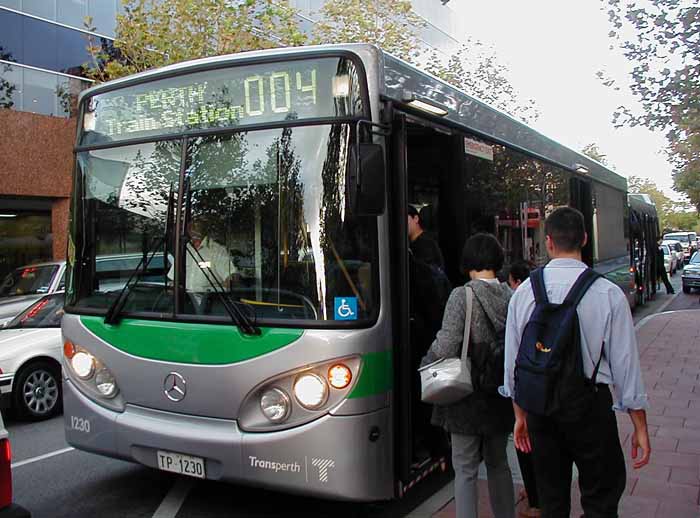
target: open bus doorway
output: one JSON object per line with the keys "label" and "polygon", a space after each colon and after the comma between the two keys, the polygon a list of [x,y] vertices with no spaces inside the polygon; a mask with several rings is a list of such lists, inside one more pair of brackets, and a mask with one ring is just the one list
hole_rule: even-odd
{"label": "open bus doorway", "polygon": [[[464,279],[459,270],[460,255],[465,229],[459,228],[464,219],[454,210],[458,199],[450,194],[460,177],[458,137],[402,115],[397,115],[392,133],[393,174],[398,188],[396,198],[392,204],[395,209],[396,263],[403,265],[404,272],[401,294],[396,296],[406,301],[396,305],[396,317],[408,347],[400,351],[396,369],[398,421],[396,430],[399,478],[405,486],[442,464],[448,451],[445,431],[430,424],[432,406],[420,402],[420,381],[417,371],[421,358],[425,355],[441,325],[444,306],[452,287],[463,283]],[[439,250],[440,260],[424,255],[411,243],[408,218],[409,211],[418,213],[422,233],[420,239]]]}

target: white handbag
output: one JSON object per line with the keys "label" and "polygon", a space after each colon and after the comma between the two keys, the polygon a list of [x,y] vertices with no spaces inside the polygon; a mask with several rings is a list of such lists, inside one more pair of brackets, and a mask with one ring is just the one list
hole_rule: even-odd
{"label": "white handbag", "polygon": [[471,318],[473,305],[473,292],[471,288],[465,286],[466,304],[466,312],[461,357],[453,358],[442,358],[418,369],[421,379],[421,400],[426,403],[441,405],[449,405],[458,401],[471,394],[473,390],[471,375],[471,361],[468,357]]}

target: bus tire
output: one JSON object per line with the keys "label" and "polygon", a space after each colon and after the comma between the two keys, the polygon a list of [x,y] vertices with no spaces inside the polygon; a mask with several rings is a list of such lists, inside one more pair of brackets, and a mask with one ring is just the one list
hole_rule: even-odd
{"label": "bus tire", "polygon": [[60,366],[44,360],[39,360],[24,365],[15,377],[13,385],[13,406],[16,413],[20,418],[32,421],[38,421],[48,419],[59,413],[62,409],[62,383]]}

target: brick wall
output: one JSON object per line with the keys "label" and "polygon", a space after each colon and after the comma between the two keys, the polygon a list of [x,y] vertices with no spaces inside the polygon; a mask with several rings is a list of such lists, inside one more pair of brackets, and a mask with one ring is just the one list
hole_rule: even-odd
{"label": "brick wall", "polygon": [[72,151],[74,144],[76,129],[76,119],[66,119],[4,109],[0,109],[0,196],[42,197],[52,199],[52,231],[54,236],[53,247],[54,259],[61,259],[65,257],[69,200],[71,189],[73,158]]}

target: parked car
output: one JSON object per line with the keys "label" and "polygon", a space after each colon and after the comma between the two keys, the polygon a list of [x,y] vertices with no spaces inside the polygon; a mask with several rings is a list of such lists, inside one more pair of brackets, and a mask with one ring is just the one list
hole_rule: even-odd
{"label": "parked car", "polygon": [[60,325],[63,312],[64,292],[44,296],[0,329],[0,406],[13,409],[20,417],[32,420],[41,420],[54,416],[62,410],[61,360],[62,354],[62,343]]}
{"label": "parked car", "polygon": [[12,502],[12,463],[11,448],[9,439],[9,435],[6,429],[1,414],[0,416],[0,518],[31,518],[30,513],[22,507]]}
{"label": "parked car", "polygon": [[65,290],[65,261],[56,261],[23,266],[15,269],[6,276],[0,284],[0,325],[10,320],[45,295]]}
{"label": "parked car", "polygon": [[685,261],[688,262],[693,253],[697,251],[697,235],[695,232],[683,231],[668,233],[663,235],[663,241],[671,240],[675,240],[681,243],[685,256]]}
{"label": "parked car", "polygon": [[[19,267],[5,277],[0,286],[0,325],[9,321],[44,295],[65,290],[66,261],[56,261]],[[100,284],[100,289],[104,291],[117,291],[122,288],[143,257],[140,253],[121,254],[98,256],[96,262],[96,273],[111,272]],[[163,257],[161,253],[156,253],[151,263],[151,268],[157,270],[163,268]],[[150,277],[146,276],[141,281],[148,281]],[[156,279],[162,281],[162,276]]]}
{"label": "parked car", "polygon": [[677,264],[677,259],[675,254],[670,249],[669,245],[665,244],[662,244],[658,246],[663,252],[664,261],[664,265],[665,271],[672,275],[676,268]]}
{"label": "parked car", "polygon": [[684,293],[690,293],[693,288],[700,288],[700,252],[696,252],[692,257],[682,273],[682,288]]}
{"label": "parked car", "polygon": [[678,269],[682,270],[685,263],[685,253],[682,246],[680,242],[675,240],[666,240],[661,243],[664,245],[668,245],[669,249],[676,259],[676,265],[674,269],[674,274]]}

